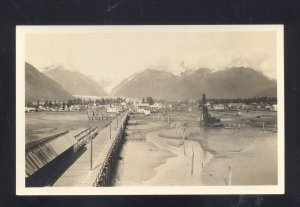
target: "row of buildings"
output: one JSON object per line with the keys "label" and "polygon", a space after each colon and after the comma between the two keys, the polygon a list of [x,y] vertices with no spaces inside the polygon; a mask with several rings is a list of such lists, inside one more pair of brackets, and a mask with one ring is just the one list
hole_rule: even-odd
{"label": "row of buildings", "polygon": [[[201,103],[193,102],[171,102],[155,103],[151,105],[149,103],[133,102],[126,103],[125,101],[120,102],[122,103],[117,103],[102,105],[96,103],[84,104],[74,104],[70,105],[63,102],[55,102],[50,106],[45,107],[44,102],[34,102],[34,107],[25,107],[25,112],[48,111],[79,111],[90,110],[104,107],[108,113],[117,113],[127,107],[134,113],[138,113],[148,115],[152,113],[156,113],[162,110],[179,111],[188,111],[190,112],[199,110],[199,105],[201,108]],[[277,111],[277,103],[262,103],[264,102],[246,104],[241,102],[239,103],[219,103],[207,102],[207,109],[215,111],[235,111],[239,110],[258,111]]]}
{"label": "row of buildings", "polygon": [[87,112],[89,120],[101,120],[114,118],[116,115],[126,110],[127,108],[127,104],[124,102],[120,103],[122,104],[117,104],[103,105],[95,107],[91,108],[93,109],[88,109]]}
{"label": "row of buildings", "polygon": [[151,105],[148,103],[144,103],[136,102],[131,105],[130,110],[131,112],[136,113],[148,115],[152,113],[156,113],[163,109],[170,107],[172,107],[169,105],[165,105],[161,103],[155,103]]}
{"label": "row of buildings", "polygon": [[[152,105],[150,105],[147,103],[137,103],[139,102],[132,104],[130,108],[133,113],[138,113],[147,115],[165,110],[182,112],[186,111],[191,112],[195,111],[199,111],[199,108],[201,108],[201,104],[197,103],[156,103]],[[208,109],[208,110],[215,111],[272,111],[276,112],[277,110],[277,104],[257,103],[246,104],[244,103],[229,103],[225,104],[215,103],[210,102],[206,104]]]}
{"label": "row of buildings", "polygon": [[209,110],[222,111],[234,111],[238,110],[249,111],[277,111],[277,104],[256,103],[247,104],[241,103],[237,103],[219,104],[207,103],[207,106]]}
{"label": "row of buildings", "polygon": [[37,112],[41,111],[58,112],[79,111],[90,110],[100,108],[104,108],[110,113],[117,113],[125,108],[126,108],[126,102],[123,102],[119,104],[114,104],[100,105],[95,103],[89,104],[73,104],[68,106],[68,105],[63,102],[60,104],[53,105],[51,106],[45,107],[43,103],[40,103],[34,107],[25,107],[25,112]]}

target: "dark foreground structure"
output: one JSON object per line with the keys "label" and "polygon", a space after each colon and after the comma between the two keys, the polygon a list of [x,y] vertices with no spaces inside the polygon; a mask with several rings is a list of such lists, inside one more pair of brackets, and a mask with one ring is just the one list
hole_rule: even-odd
{"label": "dark foreground structure", "polygon": [[223,123],[221,123],[220,119],[218,119],[214,117],[212,117],[210,113],[208,111],[206,99],[206,95],[204,93],[202,96],[202,119],[200,120],[200,124],[201,122],[203,126],[218,127],[222,127],[223,125]]}
{"label": "dark foreground structure", "polygon": [[86,149],[85,144],[98,134],[98,127],[86,129],[78,133],[80,131],[71,132],[67,131],[53,135],[37,141],[26,144],[26,187],[33,187],[52,186],[53,184],[58,178]]}

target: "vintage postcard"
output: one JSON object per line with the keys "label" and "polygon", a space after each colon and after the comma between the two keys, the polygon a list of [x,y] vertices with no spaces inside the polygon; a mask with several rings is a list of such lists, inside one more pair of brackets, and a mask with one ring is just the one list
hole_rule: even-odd
{"label": "vintage postcard", "polygon": [[284,92],[283,25],[217,25],[211,26],[192,25],[188,26],[16,26],[16,157],[16,191],[18,195],[111,195],[208,194],[284,194]]}

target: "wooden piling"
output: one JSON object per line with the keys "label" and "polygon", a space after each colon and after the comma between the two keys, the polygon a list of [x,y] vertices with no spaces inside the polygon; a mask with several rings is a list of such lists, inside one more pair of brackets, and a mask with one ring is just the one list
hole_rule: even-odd
{"label": "wooden piling", "polygon": [[229,166],[228,179],[228,185],[230,186],[232,182],[232,169],[230,165]]}
{"label": "wooden piling", "polygon": [[204,168],[204,156],[203,149],[201,149],[201,158],[202,168]]}
{"label": "wooden piling", "polygon": [[193,175],[193,171],[194,159],[194,153],[193,144],[192,147],[192,158],[191,171],[191,175]]}

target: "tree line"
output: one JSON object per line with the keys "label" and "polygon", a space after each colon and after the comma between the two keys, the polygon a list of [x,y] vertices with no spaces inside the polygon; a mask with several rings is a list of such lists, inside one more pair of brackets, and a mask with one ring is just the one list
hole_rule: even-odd
{"label": "tree line", "polygon": [[[227,99],[223,98],[219,99],[211,98],[207,99],[207,102],[209,102],[217,104],[237,103],[243,103],[248,105],[250,104],[257,103],[272,104],[276,104],[277,102],[277,97],[268,97],[264,96],[266,97],[262,97],[244,98]],[[202,99],[200,99],[199,102],[202,103]]]}
{"label": "tree line", "polygon": [[116,98],[102,98],[93,100],[91,99],[86,99],[78,98],[70,99],[66,101],[50,100],[46,100],[44,101],[38,100],[34,102],[32,102],[28,101],[26,104],[27,107],[33,107],[42,106],[52,108],[58,107],[62,107],[64,108],[65,106],[69,107],[72,105],[94,105],[92,104],[101,105],[105,105],[112,104],[121,103],[127,99],[119,98],[120,97]]}
{"label": "tree line", "polygon": [[153,105],[155,102],[153,98],[151,97],[143,97],[142,99],[142,103],[148,103],[149,105]]}

